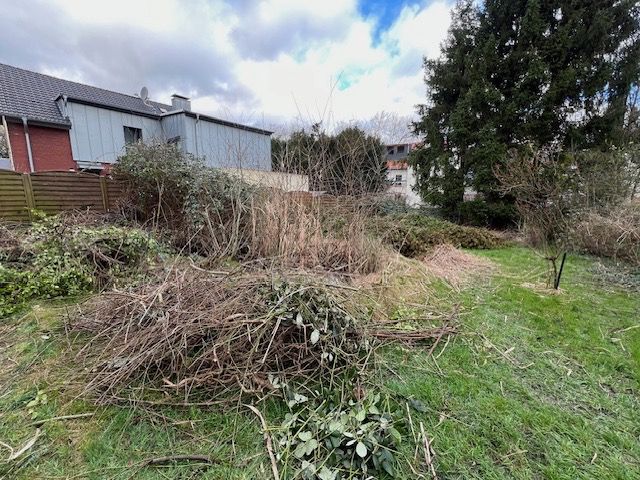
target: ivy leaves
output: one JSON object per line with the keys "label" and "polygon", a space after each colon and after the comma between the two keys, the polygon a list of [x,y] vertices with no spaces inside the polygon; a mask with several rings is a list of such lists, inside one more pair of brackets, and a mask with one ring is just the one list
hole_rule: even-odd
{"label": "ivy leaves", "polygon": [[355,475],[394,474],[396,462],[393,453],[402,440],[402,435],[394,426],[393,416],[382,408],[379,395],[368,395],[360,401],[343,399],[333,402],[329,400],[333,393],[322,395],[318,392],[314,392],[311,398],[295,393],[288,394],[291,399],[288,403],[291,412],[286,415],[285,420],[281,426],[282,434],[279,440],[279,459],[287,464],[296,465],[295,478],[326,480],[330,479],[351,478]]}

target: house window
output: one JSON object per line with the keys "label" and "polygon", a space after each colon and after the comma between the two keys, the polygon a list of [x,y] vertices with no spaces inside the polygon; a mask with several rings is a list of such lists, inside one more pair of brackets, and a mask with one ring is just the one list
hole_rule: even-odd
{"label": "house window", "polygon": [[401,145],[397,146],[397,152],[398,154],[406,152],[405,151],[405,147],[404,145]]}
{"label": "house window", "polygon": [[125,144],[129,144],[136,143],[142,140],[142,130],[139,128],[124,126],[124,134]]}
{"label": "house window", "polygon": [[395,182],[398,183],[402,183],[403,177],[401,174],[397,174],[396,176],[395,174]]}
{"label": "house window", "polygon": [[393,155],[394,153],[394,147],[392,146],[388,146],[387,149],[387,154],[389,155]]}

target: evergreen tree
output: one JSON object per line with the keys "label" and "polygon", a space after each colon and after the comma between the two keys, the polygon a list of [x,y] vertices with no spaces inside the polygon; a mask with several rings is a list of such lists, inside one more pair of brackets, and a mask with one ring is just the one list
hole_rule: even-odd
{"label": "evergreen tree", "polygon": [[621,143],[627,100],[640,73],[640,51],[639,2],[628,0],[488,0],[481,4],[468,0],[457,2],[447,40],[442,46],[440,59],[424,61],[425,79],[429,91],[427,104],[418,107],[420,120],[414,124],[414,133],[424,138],[424,147],[414,152],[411,160],[416,169],[420,191],[425,200],[441,207],[448,216],[459,220],[465,187],[473,187],[490,204],[500,201],[494,169],[506,160],[508,150],[530,144],[565,144],[575,148],[597,147],[603,149]]}

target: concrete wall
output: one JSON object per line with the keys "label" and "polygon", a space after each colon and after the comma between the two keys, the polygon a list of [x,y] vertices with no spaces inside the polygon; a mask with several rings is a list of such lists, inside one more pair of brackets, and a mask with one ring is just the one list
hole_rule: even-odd
{"label": "concrete wall", "polygon": [[271,136],[215,123],[201,119],[197,122],[195,118],[184,115],[175,115],[183,118],[185,123],[184,136],[181,140],[184,150],[197,156],[204,157],[207,165],[213,167],[250,169],[266,171],[271,171]]}
{"label": "concrete wall", "polygon": [[309,192],[309,179],[307,175],[290,174],[288,173],[259,170],[228,168],[223,168],[228,173],[237,176],[249,184],[264,187],[275,188],[290,192],[297,191]]}
{"label": "concrete wall", "polygon": [[119,112],[68,101],[65,111],[71,120],[72,126],[70,133],[73,158],[81,166],[86,166],[90,163],[115,163],[118,156],[122,154],[125,145],[124,132],[124,126],[141,128],[143,141],[150,141],[156,139],[165,139],[159,120],[142,116]]}

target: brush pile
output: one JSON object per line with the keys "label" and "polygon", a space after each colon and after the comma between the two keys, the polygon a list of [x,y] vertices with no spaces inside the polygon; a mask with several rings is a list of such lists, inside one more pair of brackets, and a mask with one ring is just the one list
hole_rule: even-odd
{"label": "brush pile", "polygon": [[226,392],[252,394],[265,393],[290,380],[323,379],[359,365],[369,348],[354,317],[344,307],[348,302],[338,289],[329,289],[286,279],[274,279],[266,273],[230,275],[213,275],[191,270],[172,270],[162,282],[142,286],[129,293],[115,292],[102,295],[88,305],[70,327],[77,332],[86,332],[92,337],[78,355],[88,369],[87,391],[101,400],[116,397],[126,389],[130,398],[149,387],[179,394],[187,401],[201,387],[214,394],[222,394]]}
{"label": "brush pile", "polygon": [[141,278],[157,259],[160,246],[148,233],[105,215],[98,215],[87,212],[71,212],[48,217],[42,216],[28,226],[0,226],[0,317],[16,312],[27,302],[36,298],[50,298],[76,295]]}

